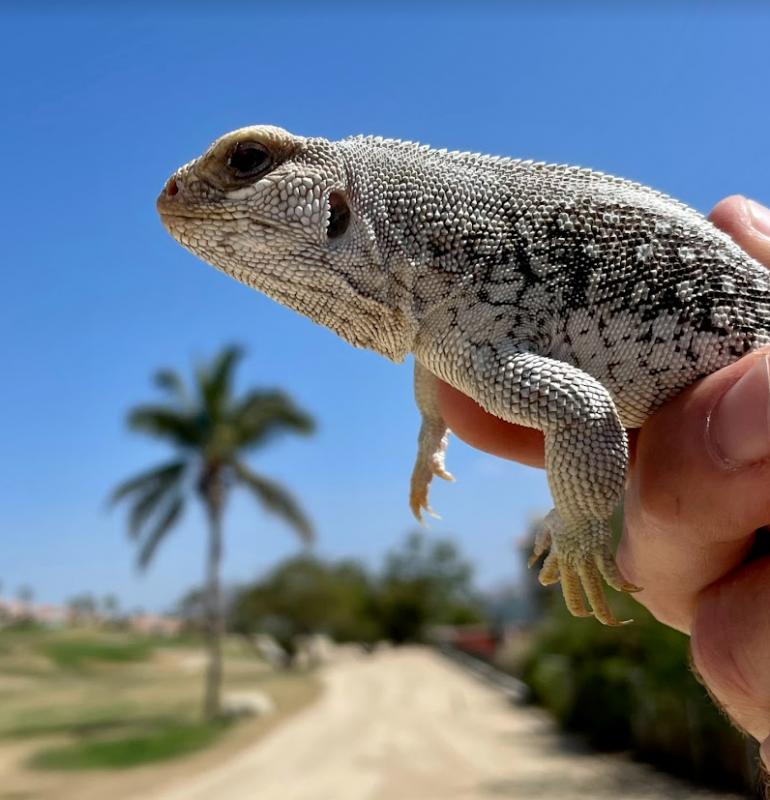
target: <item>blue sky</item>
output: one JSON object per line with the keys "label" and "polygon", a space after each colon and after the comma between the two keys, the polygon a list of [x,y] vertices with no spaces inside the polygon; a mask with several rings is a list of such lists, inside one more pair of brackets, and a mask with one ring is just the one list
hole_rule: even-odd
{"label": "blue sky", "polygon": [[[254,123],[275,123],[302,134],[336,137],[363,132],[414,139],[441,146],[586,165],[652,184],[706,211],[722,196],[738,191],[770,203],[770,17],[758,4],[664,5],[567,4],[411,6],[390,3],[379,12],[362,12],[352,4],[296,5],[290,14],[237,2],[210,11],[201,3],[153,10],[149,4],[106,10],[95,4],[57,13],[54,5],[5,7],[0,12],[0,143],[2,147],[0,329],[3,375],[0,480],[0,578],[8,592],[30,583],[41,600],[60,602],[77,591],[116,592],[127,606],[166,607],[202,575],[203,527],[191,513],[143,577],[136,574],[121,512],[108,512],[104,500],[114,482],[165,456],[162,447],[127,433],[122,422],[127,407],[155,396],[148,377],[160,365],[184,368],[229,342],[242,342],[249,352],[240,374],[242,385],[282,386],[319,419],[320,433],[312,439],[285,440],[255,458],[253,465],[294,488],[317,523],[321,554],[361,556],[372,564],[412,526],[405,498],[418,422],[411,398],[410,370],[350,347],[316,326],[205,266],[170,240],[155,216],[154,199],[167,175],[228,129]],[[531,515],[550,506],[543,473],[485,457],[454,441],[448,461],[458,485],[437,487],[433,502],[445,518],[431,530],[454,535],[474,561],[484,586],[510,580],[519,568],[511,546]],[[228,514],[226,579],[246,580],[296,549],[290,534],[240,497]]]}

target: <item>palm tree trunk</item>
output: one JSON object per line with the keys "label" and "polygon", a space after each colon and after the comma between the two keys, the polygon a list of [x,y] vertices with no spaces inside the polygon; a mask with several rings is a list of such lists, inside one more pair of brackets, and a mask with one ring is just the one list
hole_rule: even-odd
{"label": "palm tree trunk", "polygon": [[206,720],[215,720],[221,715],[221,690],[223,674],[222,641],[224,630],[224,618],[220,582],[220,566],[222,554],[222,503],[221,492],[214,488],[209,494],[206,504],[209,528],[206,588],[206,636],[208,653],[203,712]]}

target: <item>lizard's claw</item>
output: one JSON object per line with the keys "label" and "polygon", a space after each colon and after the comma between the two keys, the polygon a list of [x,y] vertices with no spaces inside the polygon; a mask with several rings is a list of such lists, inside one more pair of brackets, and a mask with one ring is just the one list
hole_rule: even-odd
{"label": "lizard's claw", "polygon": [[428,502],[429,486],[433,474],[425,471],[418,462],[415,466],[411,479],[409,503],[412,512],[415,517],[420,523],[424,523],[423,516],[423,510],[430,516],[435,515]]}
{"label": "lizard's claw", "polygon": [[420,524],[424,526],[426,523],[423,516],[423,512],[432,518],[437,520],[441,520],[441,515],[436,512],[425,502],[424,503],[412,497],[410,500],[410,507],[414,516]]}
{"label": "lizard's claw", "polygon": [[595,561],[596,567],[607,584],[617,591],[629,593],[641,592],[642,588],[626,580],[618,568],[614,558],[610,553],[603,552],[595,554]]}
{"label": "lizard's claw", "polygon": [[[551,546],[551,534],[546,524],[540,524],[537,529],[533,546],[533,551],[529,558],[527,563],[529,568],[533,567],[542,555],[550,550]],[[558,568],[555,579],[549,582],[556,582],[558,579]],[[542,575],[545,570],[545,565],[541,573],[541,583],[543,582]]]}
{"label": "lizard's claw", "polygon": [[412,474],[410,489],[410,507],[414,515],[419,522],[423,522],[422,513],[423,511],[435,519],[441,519],[440,515],[433,511],[428,502],[429,486],[434,476],[454,483],[454,476],[446,470],[444,463],[445,451],[445,441],[443,446],[432,453],[427,453],[420,449]]}
{"label": "lizard's claw", "polygon": [[439,478],[448,482],[456,482],[454,476],[445,469],[443,463],[433,463],[431,464],[433,475]]}
{"label": "lizard's claw", "polygon": [[[603,624],[612,626],[626,624],[632,620],[619,621],[608,606],[604,590],[605,582],[618,591],[633,592],[641,590],[622,576],[609,549],[609,526],[605,523],[594,521],[582,521],[567,527],[555,512],[551,512],[536,535],[532,556],[529,560],[529,566],[533,565],[544,552],[548,552],[538,577],[542,585],[549,585],[560,581],[566,605],[574,616],[583,617],[593,615]],[[592,610],[587,609],[586,598]]]}
{"label": "lizard's claw", "polygon": [[410,493],[410,507],[414,516],[419,522],[423,522],[422,511],[436,519],[441,519],[440,515],[433,511],[428,502],[429,486],[434,475],[448,481],[454,481],[453,476],[444,469],[442,464],[439,468],[434,468],[432,463],[428,471],[418,462],[412,475]]}

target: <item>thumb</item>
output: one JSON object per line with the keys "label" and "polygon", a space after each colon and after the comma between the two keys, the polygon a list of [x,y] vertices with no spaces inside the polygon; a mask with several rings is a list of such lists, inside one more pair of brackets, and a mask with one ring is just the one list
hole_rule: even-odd
{"label": "thumb", "polygon": [[733,195],[722,200],[713,209],[709,218],[715,225],[726,233],[743,249],[750,255],[766,266],[770,266],[770,209],[754,201],[739,195]]}
{"label": "thumb", "polygon": [[770,503],[766,490],[770,476],[770,364],[767,351],[756,352],[700,381],[655,412],[640,432],[625,505],[625,529],[617,559],[626,578],[646,589],[636,597],[662,621],[683,631],[689,630],[697,596],[708,585],[739,565],[752,545],[755,530],[770,522]]}

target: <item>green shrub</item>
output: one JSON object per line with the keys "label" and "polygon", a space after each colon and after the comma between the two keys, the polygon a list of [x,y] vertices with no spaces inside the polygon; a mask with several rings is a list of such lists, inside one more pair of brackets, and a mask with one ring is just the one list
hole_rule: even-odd
{"label": "green shrub", "polygon": [[566,723],[575,704],[575,683],[573,679],[569,659],[559,654],[544,654],[542,658],[532,662],[528,675],[530,685],[541,702],[562,724]]}
{"label": "green shrub", "polygon": [[521,661],[521,677],[528,683],[537,702],[549,709],[564,728],[582,733],[592,745],[605,749],[622,749],[667,768],[708,783],[745,791],[754,785],[756,778],[756,746],[744,738],[723,718],[692,673],[689,664],[689,638],[655,621],[653,617],[629,597],[612,596],[613,611],[621,618],[634,618],[634,624],[614,629],[568,615],[560,596],[553,594],[541,624],[535,630],[529,651]]}

